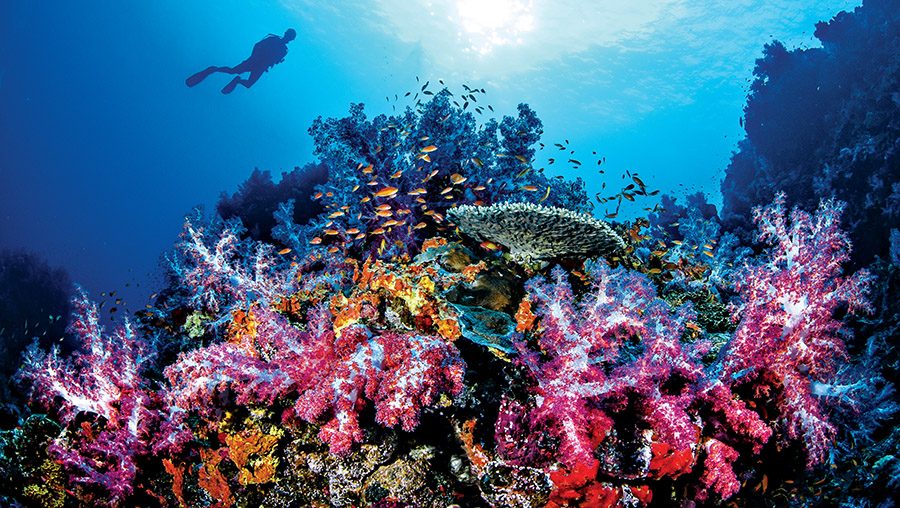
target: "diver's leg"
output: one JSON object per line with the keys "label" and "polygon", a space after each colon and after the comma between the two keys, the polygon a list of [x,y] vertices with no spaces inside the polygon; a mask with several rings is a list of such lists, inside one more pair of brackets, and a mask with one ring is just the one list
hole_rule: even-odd
{"label": "diver's leg", "polygon": [[250,60],[248,59],[233,67],[223,66],[211,66],[187,78],[185,82],[188,87],[192,87],[198,84],[211,74],[218,72],[229,74],[239,74],[251,71],[252,68]]}
{"label": "diver's leg", "polygon": [[238,83],[242,81],[240,75],[236,75],[221,91],[221,93],[226,94],[230,94],[234,90]]}
{"label": "diver's leg", "polygon": [[221,67],[212,66],[203,70],[192,75],[185,80],[185,82],[188,87],[192,87],[197,85],[207,77],[213,73],[218,71]]}
{"label": "diver's leg", "polygon": [[247,79],[243,79],[239,76],[235,76],[222,90],[222,94],[228,94],[232,92],[239,83],[247,88],[249,88],[259,80],[264,71],[260,71],[254,70]]}
{"label": "diver's leg", "polygon": [[222,72],[230,74],[239,74],[252,71],[252,67],[251,63],[249,59],[244,61],[233,67],[220,67],[218,72]]}
{"label": "diver's leg", "polygon": [[262,75],[264,71],[259,70],[255,70],[250,73],[249,77],[246,80],[242,80],[238,83],[241,84],[247,88],[249,88],[255,84],[259,80]]}

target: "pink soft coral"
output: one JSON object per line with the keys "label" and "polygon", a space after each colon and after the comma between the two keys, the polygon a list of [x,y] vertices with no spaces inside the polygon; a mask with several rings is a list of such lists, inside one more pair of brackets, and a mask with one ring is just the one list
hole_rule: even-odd
{"label": "pink soft coral", "polygon": [[[560,441],[558,459],[569,467],[594,462],[594,450],[612,426],[612,415],[602,409],[604,400],[613,406],[630,398],[636,401],[641,418],[651,426],[658,438],[679,449],[690,447],[698,439],[698,429],[687,409],[694,396],[689,385],[702,375],[699,365],[682,349],[679,341],[685,322],[694,316],[689,307],[674,309],[657,297],[652,285],[643,275],[622,269],[612,269],[603,262],[589,266],[590,290],[577,304],[565,271],[558,267],[551,272],[550,283],[536,277],[526,285],[527,297],[539,321],[537,343],[543,354],[539,355],[529,351],[522,340],[518,344],[523,364],[527,366],[537,383],[534,411],[529,414],[530,427],[547,427]],[[510,418],[502,418],[497,429],[498,441],[511,451],[513,447],[507,434],[520,425]],[[642,343],[642,351],[634,358],[619,353],[626,343],[636,338]],[[662,386],[671,381],[687,386],[679,391],[670,391]]]}
{"label": "pink soft coral", "polygon": [[[47,355],[34,345],[27,352],[19,377],[30,382],[30,396],[33,403],[57,413],[61,423],[68,427],[66,432],[50,445],[50,453],[70,472],[70,481],[90,488],[99,487],[107,491],[104,496],[110,504],[118,504],[131,494],[137,471],[136,458],[149,452],[150,435],[160,416],[154,408],[154,396],[142,380],[140,373],[152,352],[147,342],[136,335],[128,321],[111,335],[106,335],[99,322],[98,309],[82,291],[73,301],[74,311],[70,332],[81,342],[83,351],[75,352],[71,358],[61,358],[56,348]],[[83,418],[79,426],[74,424]]]}
{"label": "pink soft coral", "polygon": [[784,194],[779,194],[771,206],[755,209],[754,216],[760,230],[759,239],[772,245],[766,263],[746,267],[736,279],[735,287],[744,302],[738,309],[741,319],[725,358],[724,381],[733,385],[753,380],[768,385],[756,388],[766,390],[774,383],[782,386],[779,405],[786,438],[802,440],[808,453],[808,463],[811,467],[823,460],[834,431],[813,394],[816,383],[827,383],[835,371],[837,363],[848,358],[840,335],[842,322],[834,317],[836,310],[844,303],[851,313],[870,309],[864,294],[873,277],[863,270],[851,276],[842,276],[841,265],[849,259],[850,244],[847,235],[838,227],[842,206],[832,200],[824,201],[814,216],[796,209],[787,217]]}

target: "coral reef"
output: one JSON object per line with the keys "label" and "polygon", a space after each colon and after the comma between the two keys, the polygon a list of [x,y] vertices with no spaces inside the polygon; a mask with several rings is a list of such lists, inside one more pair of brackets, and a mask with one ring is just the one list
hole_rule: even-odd
{"label": "coral reef", "polygon": [[[326,178],[313,188],[297,173],[275,186],[266,173],[256,173],[225,205],[238,209],[212,217],[189,216],[176,248],[168,254],[167,286],[146,309],[109,335],[99,325],[97,307],[81,292],[74,300],[70,332],[82,345],[69,359],[32,345],[18,376],[33,412],[14,429],[0,432],[0,471],[16,483],[0,487],[0,501],[11,504],[146,506],[612,506],[753,504],[827,491],[823,503],[843,496],[865,503],[859,491],[876,484],[897,488],[894,382],[899,365],[889,357],[897,327],[897,268],[887,256],[872,272],[843,273],[850,260],[851,237],[841,229],[841,204],[825,199],[816,211],[789,210],[783,194],[755,211],[758,244],[731,234],[702,196],[689,196],[684,206],[667,197],[648,217],[611,225],[592,219],[582,183],[551,180],[530,168],[542,127],[534,112],[522,104],[515,115],[480,124],[444,90],[414,110],[368,120],[358,105],[343,119],[317,119],[310,130]],[[850,473],[836,469],[862,457],[867,467]]]}
{"label": "coral reef", "polygon": [[291,201],[295,204],[290,213],[290,220],[297,224],[304,224],[321,213],[321,206],[312,199],[312,190],[314,186],[325,183],[328,179],[327,167],[320,164],[307,164],[303,168],[295,167],[291,172],[283,172],[278,183],[274,183],[269,172],[255,169],[247,180],[240,185],[237,191],[230,197],[223,193],[216,206],[216,213],[224,219],[238,218],[249,236],[255,240],[271,243],[277,237],[274,230],[277,226],[276,210],[279,204]]}
{"label": "coral reef", "polygon": [[480,241],[499,243],[510,249],[510,254],[517,260],[547,260],[555,258],[576,257],[580,258],[611,254],[624,248],[624,243],[607,224],[588,215],[576,213],[565,209],[525,203],[503,203],[487,206],[477,206],[463,205],[447,210],[447,217],[460,228],[462,232]]}
{"label": "coral reef", "polygon": [[[70,326],[71,332],[82,341],[84,351],[77,352],[69,359],[60,358],[57,347],[47,354],[40,351],[35,343],[29,348],[18,376],[28,382],[30,399],[39,407],[50,409],[65,430],[48,447],[48,452],[68,472],[71,485],[86,488],[83,499],[93,499],[97,503],[119,504],[133,492],[139,459],[148,454],[152,432],[160,416],[154,408],[156,398],[141,370],[152,360],[152,349],[147,341],[136,335],[128,321],[112,335],[106,335],[99,322],[98,307],[91,303],[83,291],[73,301],[74,312]],[[99,486],[101,492],[89,492]]]}
{"label": "coral reef", "polygon": [[838,306],[845,303],[849,312],[872,311],[864,295],[872,280],[867,271],[860,271],[850,277],[841,277],[842,265],[849,259],[849,239],[839,228],[841,207],[833,201],[823,202],[815,216],[794,209],[788,223],[784,194],[778,194],[772,206],[755,210],[755,217],[760,229],[759,239],[774,246],[765,263],[745,268],[736,280],[736,289],[744,303],[737,311],[741,321],[729,346],[729,353],[724,364],[724,374],[730,384],[743,383],[749,378],[762,378],[753,389],[765,391],[779,389],[782,393],[779,405],[786,428],[785,437],[803,441],[811,466],[823,461],[835,429],[827,421],[813,393],[835,397],[841,397],[850,387],[830,383],[839,361],[848,359],[840,336],[842,323],[832,317]]}

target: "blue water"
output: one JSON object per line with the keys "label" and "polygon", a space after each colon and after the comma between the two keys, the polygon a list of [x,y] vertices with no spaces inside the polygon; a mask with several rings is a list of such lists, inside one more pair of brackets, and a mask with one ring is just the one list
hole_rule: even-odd
{"label": "blue water", "polygon": [[[327,3],[310,1],[227,1],[81,2],[4,0],[0,10],[0,248],[26,248],[65,270],[95,298],[103,291],[118,290],[132,310],[140,308],[158,281],[160,255],[177,239],[185,215],[197,204],[212,208],[221,191],[233,192],[255,167],[279,173],[312,160],[312,144],[305,131],[316,116],[343,116],[351,102],[365,102],[370,117],[410,103],[392,100],[424,81],[441,79],[456,93],[463,83],[485,89],[497,116],[512,113],[519,102],[528,102],[544,122],[546,144],[569,139],[578,157],[605,156],[608,175],[638,171],[651,186],[680,196],[691,190],[706,190],[715,204],[724,169],[743,132],[739,123],[753,66],[765,42],[778,38],[789,47],[811,46],[813,25],[859,3],[846,1],[740,2],[636,2],[630,8],[596,7],[596,2],[484,1],[433,2],[389,0]],[[230,77],[216,74],[191,90],[184,85],[185,77],[210,65],[235,65],[247,56],[254,43],[269,33],[280,34],[290,26],[299,32],[285,61],[268,72],[251,90],[240,88],[228,97],[218,92]],[[561,165],[547,166],[548,174],[579,174],[587,180],[589,196],[598,191],[603,179],[588,162],[580,174]],[[622,211],[624,217],[642,212],[637,208]]]}

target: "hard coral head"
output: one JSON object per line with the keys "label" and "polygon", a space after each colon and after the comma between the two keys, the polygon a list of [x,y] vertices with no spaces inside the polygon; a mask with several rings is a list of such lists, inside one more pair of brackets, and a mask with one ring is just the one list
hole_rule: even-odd
{"label": "hard coral head", "polygon": [[488,206],[461,205],[448,210],[447,217],[457,225],[462,232],[480,241],[491,241],[507,246],[516,260],[547,260],[557,258],[578,258],[610,255],[625,248],[624,242],[609,225],[588,215],[557,207],[550,207],[528,203],[501,203]]}

